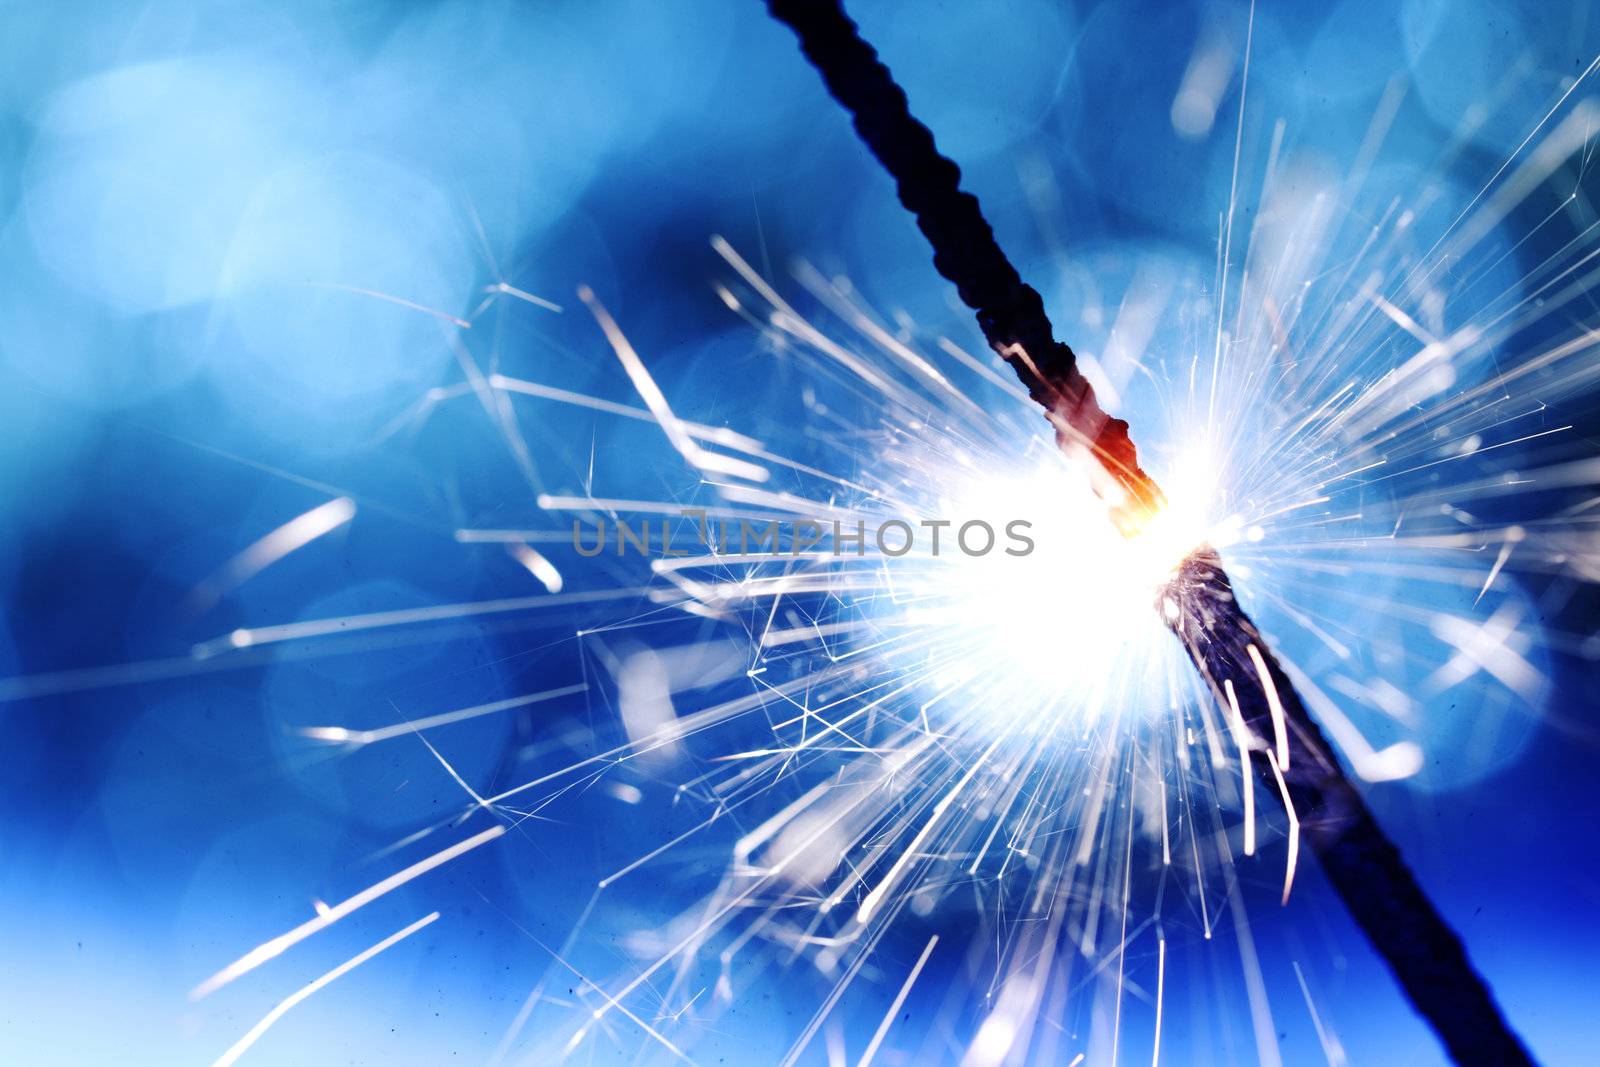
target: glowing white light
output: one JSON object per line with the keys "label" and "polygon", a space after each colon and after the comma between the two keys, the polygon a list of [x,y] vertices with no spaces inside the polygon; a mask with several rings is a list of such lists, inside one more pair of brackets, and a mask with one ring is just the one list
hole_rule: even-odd
{"label": "glowing white light", "polygon": [[[1122,693],[1161,674],[1154,669],[1175,647],[1162,619],[1159,592],[1183,559],[1210,536],[1205,510],[1215,488],[1203,455],[1194,461],[1195,470],[1174,483],[1177,493],[1131,537],[1119,531],[1083,469],[1050,456],[1020,475],[976,478],[949,491],[940,506],[953,523],[942,539],[938,557],[922,559],[911,581],[903,581],[898,566],[894,575],[908,624],[946,629],[954,653],[936,675],[941,686],[956,684],[973,671],[1002,681],[987,711],[1037,715],[1041,695]],[[968,518],[980,518],[996,529],[995,548],[981,555],[964,553],[951,534]],[[1107,703],[1102,698],[1076,701],[1088,716]],[[1142,702],[1117,700],[1114,706],[1134,709]],[[1151,711],[1166,707],[1164,700],[1151,700]]]}

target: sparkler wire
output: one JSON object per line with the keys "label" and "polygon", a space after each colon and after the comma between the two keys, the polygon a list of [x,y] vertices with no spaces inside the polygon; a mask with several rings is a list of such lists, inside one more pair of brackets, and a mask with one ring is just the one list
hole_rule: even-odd
{"label": "sparkler wire", "polygon": [[[1485,980],[1474,968],[1458,935],[1435,908],[1343,769],[1289,678],[1238,601],[1217,553],[1204,547],[1187,558],[1165,592],[1169,624],[1209,686],[1220,696],[1228,682],[1251,737],[1251,762],[1269,791],[1276,791],[1279,771],[1304,838],[1351,914],[1392,970],[1402,989],[1458,1064],[1506,1067],[1535,1062],[1499,1009]],[[906,95],[836,0],[767,0],[771,15],[791,28],[833,97],[850,113],[857,133],[897,184],[898,195],[933,248],[935,267],[973,311],[990,347],[1011,365],[1032,398],[1046,410],[1063,448],[1087,446],[1138,507],[1154,508],[1163,497],[1139,466],[1127,424],[1103,413],[1069,346],[1056,339],[1039,293],[1024,282],[998,244],[975,196],[960,189],[960,168],[938,150],[932,132],[911,114]],[[1290,758],[1272,760],[1274,747]]]}

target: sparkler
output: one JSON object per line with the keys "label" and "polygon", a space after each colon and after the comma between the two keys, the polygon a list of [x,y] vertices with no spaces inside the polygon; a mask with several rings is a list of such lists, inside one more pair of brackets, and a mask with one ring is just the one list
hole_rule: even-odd
{"label": "sparkler", "polygon": [[[1459,1064],[1532,1063],[1458,938],[1425,894],[1352,785],[1293,685],[1238,602],[1218,555],[1205,548],[1188,557],[1164,595],[1165,616],[1201,674],[1242,726],[1241,747],[1265,784],[1281,789],[1296,834],[1304,833],[1328,876],[1411,1000]],[[1023,282],[996,242],[974,196],[959,190],[959,167],[938,152],[932,133],[910,114],[906,96],[835,0],[768,0],[773,15],[790,26],[834,97],[850,112],[861,138],[896,181],[900,198],[934,249],[934,265],[975,313],[987,342],[1012,366],[1034,400],[1045,409],[1064,448],[1090,452],[1130,498],[1121,506],[1133,537],[1150,513],[1161,508],[1161,494],[1138,464],[1126,422],[1109,418],[1099,407],[1071,349],[1056,339],[1038,293]],[[1080,559],[1062,579],[1095,562]]]}
{"label": "sparkler", "polygon": [[[278,960],[351,930],[380,902],[439,888],[442,867],[534,843],[557,822],[592,824],[611,842],[567,939],[551,944],[507,916],[552,963],[507,1024],[491,1062],[537,1065],[637,1041],[635,1061],[694,1062],[748,1011],[748,989],[822,987],[796,1028],[728,1037],[739,1057],[792,1064],[826,1051],[829,1062],[1126,1063],[1142,1003],[1152,1064],[1185,1044],[1182,933],[1209,938],[1230,913],[1260,1062],[1279,1062],[1275,1026],[1233,862],[1282,836],[1286,901],[1304,843],[1461,1062],[1526,1062],[1463,952],[1383,837],[1305,704],[1364,780],[1416,774],[1422,753],[1410,739],[1375,750],[1322,688],[1407,716],[1418,704],[1394,685],[1278,660],[1233,596],[1233,583],[1273,605],[1353,669],[1360,640],[1322,610],[1342,596],[1450,646],[1419,689],[1440,693],[1478,673],[1533,703],[1540,673],[1502,574],[1520,567],[1589,581],[1600,574],[1582,508],[1545,523],[1495,523],[1466,513],[1542,486],[1592,482],[1592,460],[1392,489],[1393,479],[1560,431],[1521,423],[1543,403],[1510,404],[1515,384],[1576,393],[1600,378],[1593,331],[1512,353],[1511,339],[1592,292],[1595,225],[1450,331],[1427,279],[1437,262],[1460,254],[1589,140],[1596,113],[1584,100],[1447,228],[1419,263],[1394,252],[1426,195],[1380,212],[1359,254],[1346,259],[1307,234],[1266,241],[1235,298],[1257,321],[1195,354],[1126,354],[1125,365],[1174,392],[1163,493],[1141,469],[1125,423],[1109,417],[946,159],[835,4],[776,3],[851,108],[994,347],[1023,387],[944,337],[926,354],[910,317],[879,316],[849,282],[800,264],[798,282],[842,337],[718,238],[722,301],[803,374],[807,423],[717,425],[652,370],[594,291],[578,293],[640,401],[635,406],[520,377],[501,350],[486,373],[471,348],[492,330],[452,333],[465,380],[429,391],[392,429],[397,438],[452,404],[478,402],[553,522],[454,530],[457,544],[505,550],[531,585],[483,600],[240,625],[169,659],[0,681],[0,699],[300,661],[481,630],[540,627],[572,652],[538,684],[355,722],[333,707],[293,727],[317,761],[417,746],[462,801],[372,858],[374,869],[255,945],[245,936],[195,973],[191,997],[237,1023],[223,1002],[238,987],[281,979]],[[652,434],[652,456],[690,472],[673,493],[611,491],[592,466],[564,487],[518,429],[522,406],[553,405]],[[320,537],[383,511],[353,488],[325,485],[328,501],[262,535],[197,587],[187,606],[200,613],[290,553],[318,553]],[[281,988],[255,1029],[215,1042],[224,1063],[295,1026],[293,1007],[367,961],[452,928],[448,909],[375,943],[309,983]],[[1326,579],[1340,568],[1414,576],[1488,600],[1489,622]],[[591,558],[562,525],[620,519],[691,546],[687,555]],[[453,766],[452,732],[514,718],[537,726],[498,776]],[[466,317],[356,285],[344,287],[459,329],[515,304],[537,316],[562,307],[498,278]],[[1037,550],[1018,557],[950,550],[969,519],[1030,518]],[[1451,395],[1450,371],[1503,345],[1508,365]],[[918,1047],[903,1016],[943,983],[950,997]],[[1294,965],[1329,1065],[1343,1063],[1338,1039]],[[920,541],[902,556],[855,529],[913,526]],[[741,525],[779,520],[790,525],[755,551],[738,551]],[[1457,553],[1424,566],[1383,558],[1383,546]],[[1276,381],[1289,381],[1282,425],[1261,425]],[[1059,449],[1036,439],[1036,407],[1047,410]],[[1238,398],[1218,400],[1217,380],[1235,370]],[[1196,997],[1197,1011],[1226,1013],[1225,999]],[[1107,398],[1129,381],[1100,377]],[[927,550],[944,522],[945,554]]]}

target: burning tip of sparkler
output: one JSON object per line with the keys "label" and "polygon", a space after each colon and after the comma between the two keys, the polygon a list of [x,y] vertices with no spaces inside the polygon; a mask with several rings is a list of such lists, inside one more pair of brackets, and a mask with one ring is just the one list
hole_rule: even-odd
{"label": "burning tip of sparkler", "polygon": [[[997,516],[1024,515],[1028,520],[1007,527],[1008,535],[1022,534],[1027,544],[1003,554],[944,556],[927,574],[928,590],[917,589],[922,573],[902,578],[905,623],[934,626],[960,638],[962,646],[986,649],[979,662],[1007,664],[1008,695],[991,694],[994,707],[1036,707],[1040,693],[1059,694],[1063,685],[1095,687],[1125,666],[1137,675],[1168,648],[1166,629],[1181,599],[1166,592],[1185,561],[1219,532],[1207,521],[1213,478],[1185,478],[1183,491],[1153,506],[1143,501],[1135,522],[1118,522],[1116,511],[1128,501],[1107,496],[1096,481],[1096,465],[1049,455],[1035,471],[1004,478],[975,472],[970,484],[945,488],[943,505],[953,513]],[[1063,612],[1059,601],[1040,593],[1059,584],[1062,574],[1073,574],[1072,609]],[[941,678],[941,689],[961,686],[960,678]],[[1099,561],[1086,570],[1075,564],[1085,558]],[[1011,685],[1027,685],[1026,692],[1009,692]]]}

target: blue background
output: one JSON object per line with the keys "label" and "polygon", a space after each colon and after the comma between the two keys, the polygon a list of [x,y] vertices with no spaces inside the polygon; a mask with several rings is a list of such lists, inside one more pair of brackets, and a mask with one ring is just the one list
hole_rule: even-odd
{"label": "blue background", "polygon": [[[371,854],[460,804],[460,791],[422,746],[383,746],[335,759],[290,731],[326,722],[363,726],[583,680],[582,612],[432,627],[406,642],[347,640],[330,656],[300,646],[189,670],[189,647],[240,626],[538,592],[528,574],[495,546],[458,545],[456,528],[545,526],[535,494],[579,492],[592,459],[596,482],[670,495],[684,480],[675,455],[554,404],[517,406],[538,469],[523,471],[471,397],[444,404],[420,425],[403,421],[427,389],[463,380],[437,320],[338,286],[389,292],[456,316],[470,313],[497,280],[566,306],[562,314],[504,300],[475,319],[467,340],[481,366],[631,404],[631,389],[572,294],[584,282],[606,301],[684,416],[782,440],[796,388],[710,290],[723,269],[706,242],[720,232],[763,270],[803,254],[928,326],[979,344],[934,277],[922,241],[783,29],[752,3],[0,3],[0,679],[155,660],[179,672],[0,703],[0,1063],[208,1063],[287,992],[431,908],[444,920],[291,1011],[245,1063],[482,1063],[542,975],[586,902],[598,874],[684,825],[662,786],[635,813],[594,797],[397,893],[197,1007],[183,994],[222,963],[394,868]],[[1055,243],[1111,259],[1134,248],[1210,264],[1229,182],[1237,77],[1222,96],[1214,130],[1193,141],[1174,136],[1170,103],[1192,51],[1207,32],[1242,41],[1243,8],[1181,3],[863,3],[851,6],[983,203],[1013,258],[1069,319],[1074,284]],[[1456,790],[1374,787],[1372,801],[1546,1063],[1590,1062],[1600,933],[1593,766],[1599,693],[1589,661],[1553,648],[1548,696],[1514,761]],[[1267,4],[1256,16],[1246,140],[1257,153],[1278,116],[1296,145],[1348,160],[1392,74],[1413,79],[1383,156],[1399,177],[1432,167],[1469,104],[1494,103],[1442,177],[1475,190],[1600,47],[1600,15],[1579,3]],[[1280,912],[1276,854],[1241,868],[1285,1063],[1322,1062],[1293,970],[1297,962],[1354,1063],[1440,1063],[1435,1047],[1314,870]],[[1167,1062],[1227,1063],[1255,1056],[1231,932],[1205,947],[1175,930]],[[474,782],[518,781],[537,746],[576,732],[615,736],[606,705],[581,698],[440,733],[441,751]],[[356,522],[270,568],[197,619],[182,609],[188,590],[265,531],[341,493],[358,502]],[[733,1013],[742,1037],[696,1050],[705,1063],[775,1060],[815,1000],[799,979],[758,990]],[[649,881],[605,920],[620,931],[658,921],[685,886]],[[902,974],[927,938],[921,927],[885,941],[886,972]],[[1548,628],[1592,633],[1594,596],[1582,592]],[[1525,270],[1572,235],[1544,229],[1512,253]],[[594,1058],[629,1063],[645,1046],[625,1033]],[[599,564],[566,575],[575,589],[615,582]],[[1578,397],[1569,416],[1595,441],[1594,402]],[[943,1003],[933,991],[907,1006],[920,1023]],[[1129,1032],[1148,1031],[1146,1007],[1130,1009]],[[1045,213],[1027,192],[1046,173]]]}

